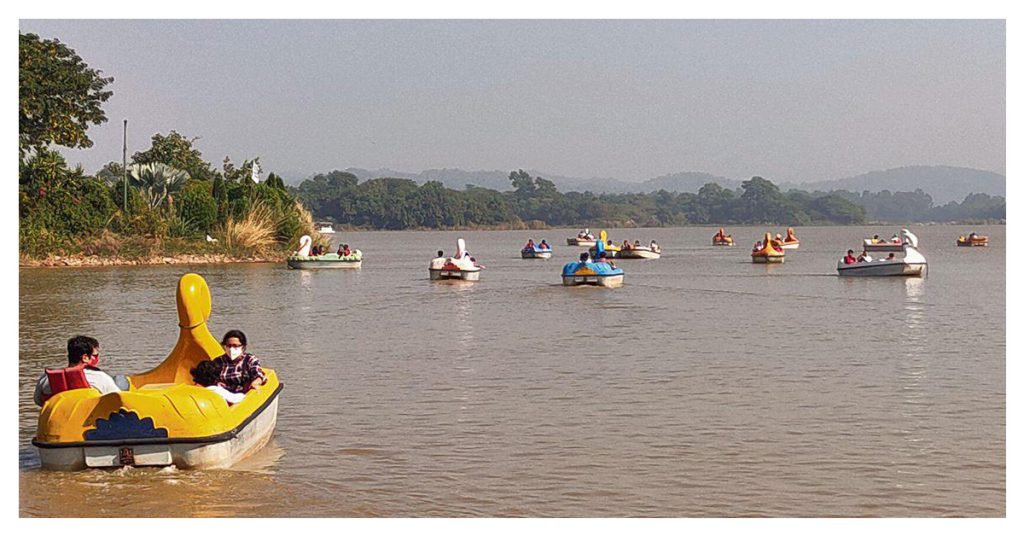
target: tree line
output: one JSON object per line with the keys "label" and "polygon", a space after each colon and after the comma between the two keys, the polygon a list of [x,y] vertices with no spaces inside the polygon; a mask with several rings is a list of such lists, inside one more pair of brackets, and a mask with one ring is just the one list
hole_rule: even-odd
{"label": "tree line", "polygon": [[554,183],[541,177],[534,178],[521,169],[510,172],[511,191],[502,192],[470,185],[464,190],[447,189],[440,182],[430,181],[421,185],[409,179],[378,178],[360,182],[354,174],[338,171],[317,175],[292,190],[317,218],[357,227],[383,229],[526,226],[671,226],[693,224],[769,224],[777,225],[862,224],[871,221],[904,222],[976,219],[992,220],[1005,218],[1005,199],[972,193],[963,203],[952,203],[938,207],[932,205],[931,197],[920,190],[910,193],[885,191],[880,193],[782,191],[772,181],[756,176],[744,182],[735,191],[713,183],[706,184],[696,193],[679,193],[662,190],[651,193],[598,194],[588,192],[559,192]]}

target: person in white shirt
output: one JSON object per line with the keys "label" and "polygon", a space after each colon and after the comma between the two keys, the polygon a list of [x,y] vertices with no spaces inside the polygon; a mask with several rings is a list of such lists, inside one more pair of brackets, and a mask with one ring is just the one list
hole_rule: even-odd
{"label": "person in white shirt", "polygon": [[221,367],[214,360],[204,360],[190,371],[193,377],[195,383],[212,391],[223,397],[229,405],[237,404],[244,400],[246,393],[237,393],[230,391],[219,384],[219,380],[221,371]]}
{"label": "person in white shirt", "polygon": [[437,257],[433,259],[430,264],[430,269],[435,270],[439,270],[443,268],[447,261],[448,260],[444,257],[443,250],[437,250]]}
{"label": "person in white shirt", "polygon": [[[123,390],[110,375],[98,368],[100,357],[99,343],[96,339],[86,336],[77,336],[67,340],[68,367],[83,367],[86,379],[91,387],[95,388],[102,394],[107,394],[113,392],[119,392]],[[48,376],[44,373],[38,380],[34,395],[34,400],[37,405],[42,406],[45,399],[52,395]],[[128,389],[126,384],[123,389]]]}

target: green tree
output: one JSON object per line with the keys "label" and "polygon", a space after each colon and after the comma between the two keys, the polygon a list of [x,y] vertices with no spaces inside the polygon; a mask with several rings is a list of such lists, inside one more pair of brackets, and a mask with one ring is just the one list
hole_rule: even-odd
{"label": "green tree", "polygon": [[174,168],[186,171],[191,178],[198,180],[210,180],[214,177],[215,173],[210,164],[203,160],[201,152],[193,146],[199,138],[188,138],[171,129],[169,134],[165,136],[158,133],[151,136],[151,147],[145,151],[137,152],[132,156],[132,163],[139,164],[161,163]]}
{"label": "green tree", "polygon": [[43,40],[37,34],[19,34],[19,148],[22,159],[31,151],[42,149],[51,143],[73,148],[87,148],[94,145],[85,133],[90,124],[97,125],[108,120],[101,107],[113,93],[104,89],[114,78],[101,76],[101,71],[89,67],[76,53],[58,40]]}

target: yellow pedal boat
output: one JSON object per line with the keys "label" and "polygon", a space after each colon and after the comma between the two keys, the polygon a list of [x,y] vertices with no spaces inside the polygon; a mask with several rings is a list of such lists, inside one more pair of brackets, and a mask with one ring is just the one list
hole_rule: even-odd
{"label": "yellow pedal boat", "polygon": [[770,233],[765,233],[761,248],[753,250],[751,254],[753,263],[783,263],[785,259],[785,251],[780,247],[773,245],[773,240]]}
{"label": "yellow pedal boat", "polygon": [[203,360],[213,359],[224,353],[221,345],[210,333],[207,324],[211,311],[211,296],[206,282],[200,275],[189,273],[180,278],[177,290],[179,336],[175,347],[161,364],[148,372],[128,377],[130,390],[102,395],[94,388],[73,389],[57,393],[45,402],[40,412],[36,436],[31,442],[38,448],[43,469],[77,470],[89,467],[150,466],[176,466],[182,468],[216,468],[229,466],[263,447],[272,435],[276,424],[278,396],[283,386],[274,370],[266,368],[267,382],[257,390],[248,392],[243,401],[230,407],[221,395],[193,383],[190,370]]}

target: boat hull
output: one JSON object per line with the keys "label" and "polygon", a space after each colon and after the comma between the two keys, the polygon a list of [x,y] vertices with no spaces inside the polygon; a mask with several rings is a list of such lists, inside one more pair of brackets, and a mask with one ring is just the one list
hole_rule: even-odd
{"label": "boat hull", "polygon": [[562,282],[564,286],[600,286],[610,288],[622,287],[624,280],[624,274],[603,275],[599,274],[591,275],[562,275]]}
{"label": "boat hull", "polygon": [[592,247],[596,245],[596,240],[581,239],[575,238],[567,238],[567,245],[571,246],[586,247]]}
{"label": "boat hull", "polygon": [[714,240],[713,238],[712,245],[715,246],[734,246],[734,242],[730,241],[722,241]]}
{"label": "boat hull", "polygon": [[429,269],[431,280],[440,281],[449,280],[478,281],[480,277],[480,270],[457,270],[435,269]]}
{"label": "boat hull", "polygon": [[888,243],[871,243],[866,240],[863,244],[863,250],[869,252],[901,252],[903,248],[902,244]]}
{"label": "boat hull", "polygon": [[922,276],[927,264],[922,263],[912,263],[880,261],[882,262],[866,262],[847,265],[841,264],[837,267],[838,275],[846,277],[853,276],[888,277],[898,276],[917,277]]}
{"label": "boat hull", "polygon": [[270,441],[276,426],[280,387],[260,410],[238,428],[229,432],[206,438],[177,438],[158,440],[136,439],[101,441],[88,441],[66,444],[49,444],[33,441],[39,452],[41,464],[44,469],[72,471],[90,468],[108,468],[130,466],[175,466],[179,468],[208,469],[229,467],[259,450]]}
{"label": "boat hull", "polygon": [[783,263],[786,257],[782,256],[772,256],[760,255],[756,256],[752,255],[752,262],[755,263],[772,264],[779,263]]}
{"label": "boat hull", "polygon": [[788,250],[794,250],[798,249],[800,244],[799,242],[787,243],[784,242],[781,247],[781,249]]}
{"label": "boat hull", "polygon": [[618,255],[618,258],[625,259],[659,259],[662,253],[641,249],[631,249],[629,250],[621,250]]}
{"label": "boat hull", "polygon": [[958,247],[986,247],[988,244],[987,240],[981,241],[956,241]]}
{"label": "boat hull", "polygon": [[298,260],[288,259],[287,264],[288,268],[293,269],[301,269],[305,270],[312,269],[353,269],[361,267],[361,260],[357,261],[341,261],[319,260]]}
{"label": "boat hull", "polygon": [[521,251],[521,255],[523,259],[549,259],[552,255],[552,251],[549,250],[545,251],[540,251],[535,250],[531,251]]}

